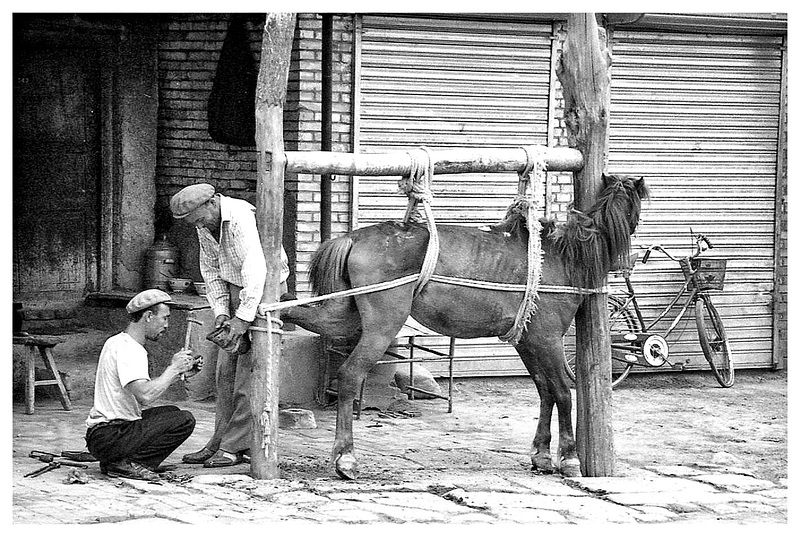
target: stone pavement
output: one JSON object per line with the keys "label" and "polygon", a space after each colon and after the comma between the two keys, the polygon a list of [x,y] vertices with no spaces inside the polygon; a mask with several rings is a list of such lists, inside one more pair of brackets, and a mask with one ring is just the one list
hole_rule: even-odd
{"label": "stone pavement", "polygon": [[[22,405],[13,407],[12,519],[14,524],[105,524],[142,526],[172,524],[291,522],[320,523],[447,523],[451,524],[504,523],[710,523],[725,522],[786,525],[788,517],[788,483],[783,478],[776,482],[755,478],[745,470],[715,465],[655,465],[642,468],[619,467],[616,477],[565,479],[555,475],[532,474],[527,453],[535,421],[522,410],[500,408],[500,413],[487,411],[486,397],[467,399],[459,393],[452,415],[442,401],[416,401],[405,406],[420,412],[418,417],[367,410],[355,423],[354,432],[361,473],[359,481],[345,482],[335,477],[327,462],[334,435],[335,415],[332,410],[315,409],[317,429],[280,430],[279,449],[281,478],[264,482],[250,478],[248,464],[217,471],[179,463],[177,473],[193,476],[187,482],[157,484],[102,476],[96,462],[83,472],[89,482],[70,484],[70,470],[63,467],[34,478],[22,477],[43,464],[27,456],[34,449],[58,454],[62,450],[84,450],[83,422],[91,404],[78,400],[73,411],[65,413],[55,401],[38,402],[35,415],[24,415]],[[177,464],[181,454],[201,448],[213,428],[213,403],[179,402],[179,406],[190,409],[198,419],[195,434],[165,462]]]}

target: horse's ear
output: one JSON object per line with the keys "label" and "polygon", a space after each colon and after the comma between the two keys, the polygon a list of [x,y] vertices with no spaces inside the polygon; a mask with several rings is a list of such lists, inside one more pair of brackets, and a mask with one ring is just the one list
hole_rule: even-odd
{"label": "horse's ear", "polygon": [[637,194],[639,195],[640,199],[645,199],[649,198],[649,190],[645,182],[644,177],[633,178],[633,179]]}

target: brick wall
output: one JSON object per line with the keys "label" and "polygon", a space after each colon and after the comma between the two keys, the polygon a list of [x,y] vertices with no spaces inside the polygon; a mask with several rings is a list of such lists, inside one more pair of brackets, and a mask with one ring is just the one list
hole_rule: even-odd
{"label": "brick wall", "polygon": [[[318,15],[299,15],[292,69],[287,98],[287,110],[292,109],[292,122],[297,128],[295,133],[287,133],[287,150],[320,150],[322,122],[321,103],[322,75],[322,17]],[[333,16],[332,54],[334,62],[332,76],[332,151],[352,152],[352,144],[353,30],[352,15]],[[311,294],[308,279],[308,267],[312,256],[320,244],[320,175],[294,174],[291,184],[295,198],[297,220],[295,237],[296,263],[295,268],[297,293],[301,296]],[[351,182],[348,176],[333,176],[331,192],[331,236],[335,237],[350,231],[350,204]]]}
{"label": "brick wall", "polygon": [[[571,172],[553,172],[547,175],[550,186],[550,196],[546,201],[548,205],[549,216],[561,222],[565,221],[573,199],[573,176]],[[568,133],[564,118],[565,101],[561,84],[557,77],[553,78],[553,90],[555,98],[554,115],[552,119],[554,124],[548,145],[552,147],[569,147]],[[560,55],[567,35],[565,23],[556,23],[555,33],[556,37],[556,61]]]}
{"label": "brick wall", "polygon": [[[781,175],[778,179],[776,193],[776,218],[777,222],[776,245],[778,260],[776,271],[775,290],[773,294],[774,306],[775,346],[773,350],[774,362],[777,368],[783,369],[787,367],[788,353],[788,207],[788,185],[786,164],[779,167]],[[787,163],[788,128],[781,133],[782,151],[778,156],[780,162]],[[784,125],[788,125],[788,106],[784,106],[783,114]]]}
{"label": "brick wall", "polygon": [[[184,186],[202,182],[213,184],[220,192],[255,203],[257,169],[255,147],[231,146],[213,141],[208,132],[207,106],[229,20],[228,14],[182,14],[164,18],[161,25],[158,51],[159,69],[159,122],[157,172],[157,232],[169,231],[169,237],[182,251],[186,275],[199,279],[196,239],[192,230],[180,222],[173,222],[168,211],[169,198]],[[321,150],[321,15],[300,14],[297,21],[284,118],[286,150]],[[293,268],[290,287],[303,291],[307,289],[308,261],[319,245],[319,176],[294,174],[286,177],[285,194],[284,245]],[[334,23],[333,151],[351,151],[352,37],[352,16],[335,16]],[[332,232],[334,236],[349,231],[350,212],[349,208],[350,184],[348,178],[335,178],[332,190]],[[264,15],[255,14],[245,18],[256,70],[260,57]]]}

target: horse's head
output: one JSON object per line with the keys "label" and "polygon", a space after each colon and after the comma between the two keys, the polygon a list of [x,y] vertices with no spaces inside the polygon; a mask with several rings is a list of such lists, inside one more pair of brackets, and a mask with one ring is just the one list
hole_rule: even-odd
{"label": "horse's head", "polygon": [[628,257],[631,243],[631,236],[638,226],[642,202],[649,194],[643,178],[603,174],[603,188],[595,204],[585,214],[574,210],[568,218],[566,223],[555,232],[566,267],[571,267],[572,280],[578,285],[593,287],[598,286],[612,265]]}
{"label": "horse's head", "polygon": [[608,212],[615,212],[620,215],[625,215],[628,227],[628,236],[632,235],[638,226],[642,201],[649,198],[649,190],[646,185],[643,177],[639,177],[603,174],[602,178],[604,187],[599,197],[595,207],[605,207],[606,213],[603,217],[609,217]]}
{"label": "horse's head", "polygon": [[607,175],[602,176],[604,187],[595,204],[588,213],[597,228],[602,231],[606,238],[612,263],[618,260],[626,259],[629,254],[630,246],[630,237],[635,231],[639,223],[642,200],[649,198],[649,192],[643,178],[618,175]]}

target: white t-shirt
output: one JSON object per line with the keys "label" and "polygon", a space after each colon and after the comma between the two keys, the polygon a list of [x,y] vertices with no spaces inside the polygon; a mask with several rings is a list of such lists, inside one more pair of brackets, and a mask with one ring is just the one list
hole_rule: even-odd
{"label": "white t-shirt", "polygon": [[97,369],[94,396],[94,404],[86,421],[87,427],[117,419],[132,421],[141,418],[141,407],[133,393],[125,388],[130,382],[141,379],[150,380],[148,368],[148,355],[146,349],[124,331],[106,340],[101,352]]}

